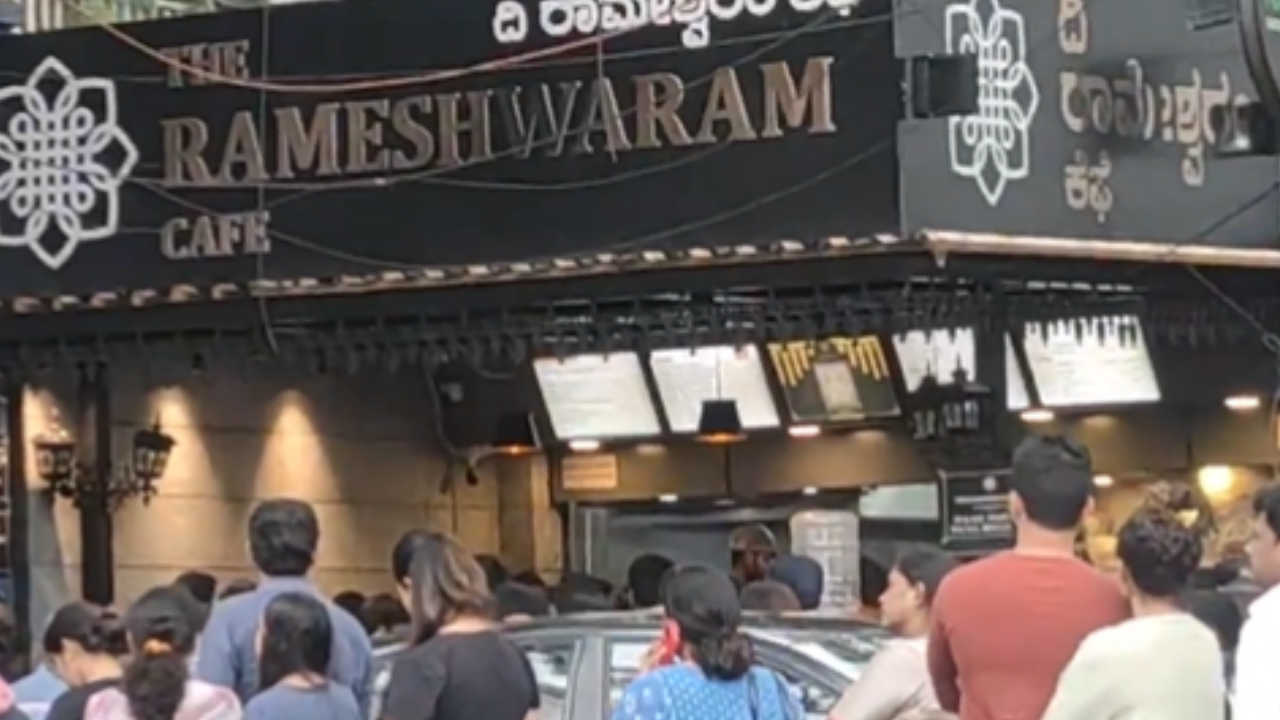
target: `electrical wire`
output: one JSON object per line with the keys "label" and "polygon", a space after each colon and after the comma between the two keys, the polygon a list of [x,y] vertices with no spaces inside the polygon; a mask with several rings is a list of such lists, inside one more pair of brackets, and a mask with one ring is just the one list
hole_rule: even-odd
{"label": "electrical wire", "polygon": [[[432,71],[425,74],[408,77],[320,84],[316,83],[283,83],[234,77],[211,71],[179,60],[121,30],[113,24],[95,16],[78,3],[66,0],[64,4],[122,43],[168,68],[199,79],[207,83],[274,93],[307,94],[335,94],[408,87],[433,83],[510,68],[535,60],[569,53],[614,39],[648,27],[647,23],[623,30],[595,35],[536,50],[483,62],[471,66]],[[260,10],[265,16],[273,9],[269,7]]]}

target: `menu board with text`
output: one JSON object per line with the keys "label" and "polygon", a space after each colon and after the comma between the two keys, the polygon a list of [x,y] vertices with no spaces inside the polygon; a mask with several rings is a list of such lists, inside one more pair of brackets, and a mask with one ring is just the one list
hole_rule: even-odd
{"label": "menu board with text", "polygon": [[550,418],[553,431],[559,440],[581,439],[600,440],[653,436],[661,434],[659,422],[646,384],[640,359],[636,353],[628,353],[574,355],[564,358],[542,358],[534,361],[535,375]]}
{"label": "menu board with text", "polygon": [[657,350],[652,353],[649,360],[660,399],[672,431],[676,433],[691,433],[697,431],[703,402],[707,400],[735,400],[743,427],[747,430],[777,428],[780,424],[778,413],[770,394],[763,366],[756,347],[750,345],[740,347],[722,346]]}
{"label": "menu board with text", "polygon": [[814,423],[899,415],[900,410],[883,345],[877,336],[837,337],[824,339],[770,344],[768,348],[772,366],[778,378],[794,421]]}
{"label": "menu board with text", "polygon": [[1131,315],[1125,315],[1065,322],[1029,324],[1022,336],[1031,375],[1043,404],[1051,408],[1119,405],[1158,402],[1161,396],[1151,359],[1138,319]]}
{"label": "menu board with text", "polygon": [[957,370],[964,370],[969,380],[976,379],[976,348],[975,333],[972,328],[952,328],[926,331],[918,330],[895,335],[893,341],[907,392],[915,392],[926,377],[932,376],[942,385],[950,384]]}
{"label": "menu board with text", "polygon": [[940,543],[943,548],[955,552],[992,552],[1010,547],[1014,539],[1014,528],[1009,510],[1007,469],[983,472],[942,472],[938,486],[942,533]]}

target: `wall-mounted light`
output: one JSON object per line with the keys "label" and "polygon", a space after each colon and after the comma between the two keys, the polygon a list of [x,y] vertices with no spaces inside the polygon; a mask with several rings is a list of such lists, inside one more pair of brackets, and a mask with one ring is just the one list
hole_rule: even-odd
{"label": "wall-mounted light", "polygon": [[1099,474],[1094,476],[1093,481],[1094,485],[1099,488],[1106,488],[1114,486],[1114,480],[1113,476],[1106,474]]}
{"label": "wall-mounted light", "polygon": [[722,444],[739,442],[745,439],[745,433],[735,400],[712,399],[703,401],[698,426],[697,439],[704,443]]}
{"label": "wall-mounted light", "polygon": [[1201,468],[1197,473],[1197,483],[1206,496],[1210,498],[1223,495],[1230,491],[1234,483],[1234,474],[1230,466],[1220,465],[1209,465]]}
{"label": "wall-mounted light", "polygon": [[814,496],[819,494],[819,489],[813,486],[809,486],[802,489],[802,494],[806,496]]}
{"label": "wall-mounted light", "polygon": [[600,441],[587,439],[579,439],[568,441],[568,448],[575,452],[587,453],[599,451],[601,447]]}
{"label": "wall-mounted light", "polygon": [[127,464],[111,469],[107,478],[94,477],[94,470],[78,462],[76,441],[61,427],[56,427],[36,438],[33,442],[38,477],[57,495],[71,500],[79,508],[92,499],[104,501],[110,509],[118,508],[127,498],[138,497],[146,504],[157,494],[159,482],[165,472],[176,441],[169,435],[163,432],[157,419],[151,426],[139,429],[132,438],[130,459]]}
{"label": "wall-mounted light", "polygon": [[819,436],[822,431],[820,426],[809,424],[804,425],[793,425],[788,428],[788,434],[793,438],[811,438]]}
{"label": "wall-mounted light", "polygon": [[498,452],[509,455],[519,455],[537,452],[541,447],[541,441],[532,415],[528,413],[508,413],[500,416],[496,422],[492,445]]}
{"label": "wall-mounted light", "polygon": [[1235,395],[1224,398],[1224,406],[1233,411],[1242,412],[1254,410],[1258,409],[1261,404],[1261,398],[1255,395]]}
{"label": "wall-mounted light", "polygon": [[678,495],[672,494],[662,494],[657,497],[659,502],[666,504],[676,503],[679,499]]}
{"label": "wall-mounted light", "polygon": [[1041,424],[1051,422],[1055,419],[1055,415],[1053,411],[1046,408],[1031,408],[1021,412],[1020,417],[1023,422],[1030,424]]}

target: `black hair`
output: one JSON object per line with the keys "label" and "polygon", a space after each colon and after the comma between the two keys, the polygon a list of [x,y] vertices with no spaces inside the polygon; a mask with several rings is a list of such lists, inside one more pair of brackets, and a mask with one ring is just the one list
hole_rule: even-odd
{"label": "black hair", "polygon": [[429,541],[431,535],[427,530],[413,529],[402,534],[393,547],[391,555],[391,568],[394,581],[399,585],[404,586],[408,578],[413,557],[417,550]]}
{"label": "black hair", "polygon": [[365,595],[355,590],[345,590],[336,594],[332,600],[333,604],[337,606],[358,620],[363,624],[364,620],[364,610],[367,600]]}
{"label": "black hair", "polygon": [[704,565],[691,565],[678,568],[670,578],[665,599],[665,615],[678,626],[682,645],[687,648],[692,659],[709,679],[727,681],[740,679],[749,671],[754,659],[750,641],[739,630],[742,613],[737,591],[731,579],[722,571]]}
{"label": "black hair", "polygon": [[299,592],[287,592],[272,598],[263,612],[261,649],[259,660],[259,688],[266,689],[272,687],[289,676],[301,673],[325,676],[331,660],[333,637],[332,621],[324,605],[311,594]]}
{"label": "black hair", "polygon": [[1253,511],[1255,516],[1261,518],[1275,536],[1280,539],[1280,485],[1272,484],[1257,492],[1253,499]]}
{"label": "black hair", "polygon": [[257,588],[257,582],[251,579],[245,578],[238,578],[230,581],[222,588],[218,595],[218,600],[225,600],[229,598],[255,591]]}
{"label": "black hair", "polygon": [[400,600],[388,593],[381,593],[368,598],[362,610],[363,623],[370,633],[375,633],[386,631],[391,631],[410,623],[411,621],[408,611]]}
{"label": "black hair", "polygon": [[275,499],[260,503],[252,512],[249,523],[249,537],[250,553],[255,566],[265,575],[271,577],[300,577],[306,575],[312,566],[319,541],[319,524],[314,509],[305,502],[289,499]]}
{"label": "black hair", "polygon": [[944,579],[949,573],[959,567],[959,562],[949,554],[936,548],[920,547],[910,549],[899,556],[893,568],[913,585],[923,586],[926,603],[931,603]]}
{"label": "black hair", "polygon": [[504,564],[495,556],[491,554],[475,555],[474,560],[483,571],[489,591],[493,592],[504,583],[510,580],[510,573]]}
{"label": "black hair", "polygon": [[217,594],[217,580],[213,575],[199,571],[188,571],[181,574],[175,579],[174,584],[187,590],[195,600],[206,605],[212,604]]}
{"label": "black hair", "polygon": [[162,586],[150,590],[141,596],[126,613],[125,623],[134,658],[126,667],[120,687],[127,700],[133,720],[172,720],[182,703],[189,674],[187,657],[194,651],[198,630],[192,622],[196,602],[187,591],[170,586]]}
{"label": "black hair", "polygon": [[510,581],[523,585],[531,587],[546,588],[547,584],[540,574],[533,570],[523,570],[511,576]]}
{"label": "black hair", "polygon": [[1092,496],[1094,486],[1092,458],[1087,448],[1066,437],[1051,435],[1031,435],[1024,439],[1014,452],[1009,484],[1010,490],[1020,499],[1028,521],[1051,531],[1068,531],[1076,528]]}
{"label": "black hair", "polygon": [[792,589],[782,582],[771,580],[761,580],[748,583],[740,593],[740,603],[743,610],[747,611],[770,612],[776,613],[787,612],[796,612],[802,610],[801,603]]}
{"label": "black hair", "polygon": [[1180,514],[1199,510],[1190,486],[1163,482],[1158,492],[1149,491],[1147,502],[1130,516],[1118,532],[1117,553],[1131,582],[1143,594],[1156,598],[1177,598],[1185,591],[1201,560],[1204,549],[1200,535]]}
{"label": "black hair", "polygon": [[65,643],[74,642],[86,652],[92,654],[118,656],[128,655],[129,650],[128,641],[123,620],[116,612],[85,602],[73,602],[62,606],[54,613],[45,630],[42,641],[44,653],[48,656],[61,654],[65,649]]}
{"label": "black hair", "polygon": [[546,593],[543,589],[514,582],[508,582],[499,587],[494,596],[497,612],[499,619],[503,619],[512,615],[526,615],[532,617],[544,617],[550,615],[551,604]]}
{"label": "black hair", "polygon": [[656,606],[662,603],[662,582],[667,573],[674,567],[674,563],[669,559],[658,554],[646,553],[635,558],[630,564],[627,571],[627,582],[633,604],[641,608]]}
{"label": "black hair", "polygon": [[492,617],[493,602],[485,574],[476,558],[472,557],[456,539],[446,534],[433,532],[422,547],[415,553],[410,569],[413,603],[409,609],[412,617],[414,645],[420,644],[435,636],[443,626],[457,617],[468,615],[483,617]]}
{"label": "black hair", "polygon": [[870,557],[864,555],[859,558],[859,597],[861,606],[869,608],[880,608],[880,598],[888,587],[889,570]]}

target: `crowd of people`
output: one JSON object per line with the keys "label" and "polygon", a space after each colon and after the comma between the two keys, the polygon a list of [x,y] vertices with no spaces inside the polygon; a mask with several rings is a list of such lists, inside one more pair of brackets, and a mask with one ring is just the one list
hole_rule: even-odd
{"label": "crowd of people", "polygon": [[[632,561],[624,588],[571,572],[550,588],[533,572],[511,573],[493,556],[473,556],[448,534],[424,530],[407,532],[391,550],[389,568],[397,593],[366,597],[350,590],[328,599],[310,578],[321,533],[315,511],[300,500],[269,500],[256,507],[248,523],[249,548],[260,578],[220,584],[210,575],[193,571],[146,592],[122,612],[76,601],[55,611],[41,637],[42,665],[12,686],[0,686],[0,720],[527,720],[542,704],[531,662],[503,631],[505,626],[552,614],[627,608],[661,615],[663,630],[613,710],[614,720],[799,720],[805,713],[782,677],[757,663],[742,624],[745,612],[802,613],[818,609],[823,597],[823,567],[809,557],[781,554],[767,527],[741,527],[730,539],[730,572],[647,554]],[[848,612],[883,625],[893,634],[830,711],[830,720],[909,720],[954,715],[963,720],[1095,720],[1101,718],[1172,720],[1271,720],[1280,713],[1280,686],[1269,682],[1272,640],[1280,628],[1280,528],[1280,486],[1264,488],[1255,499],[1255,528],[1242,572],[1202,567],[1203,540],[1190,487],[1172,485],[1132,515],[1118,533],[1119,576],[1105,574],[1077,556],[1076,535],[1092,504],[1093,468],[1087,450],[1064,438],[1035,436],[1020,444],[1011,463],[1010,502],[1017,535],[1014,548],[963,564],[938,548],[909,548],[886,571],[864,573],[863,604]],[[1219,589],[1244,577],[1260,589],[1245,620],[1236,596]],[[380,667],[373,650],[384,641],[403,645],[392,663]]]}

